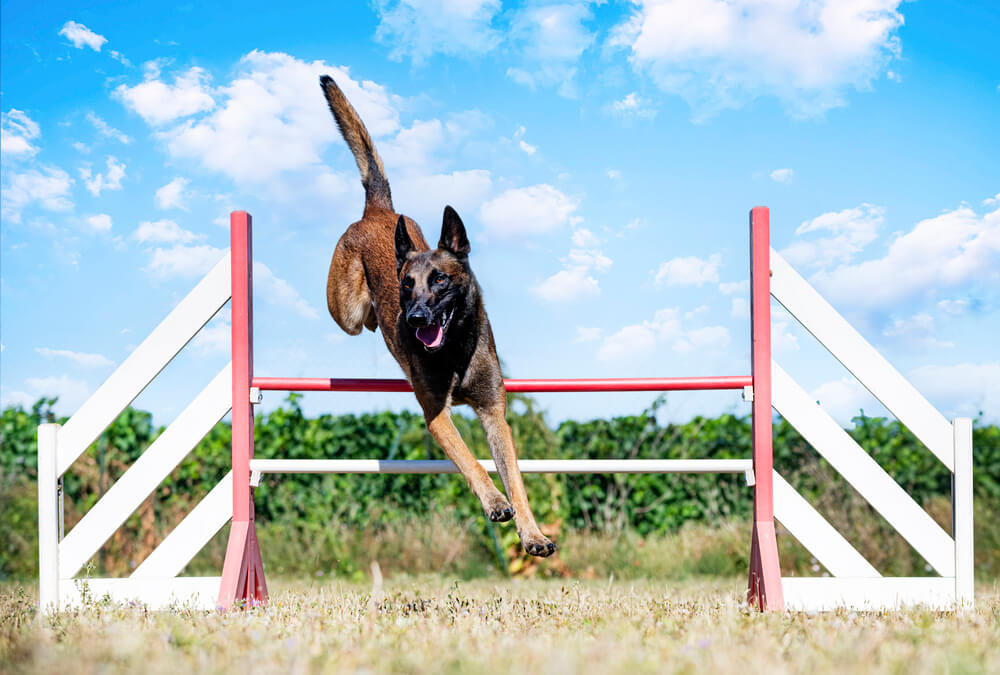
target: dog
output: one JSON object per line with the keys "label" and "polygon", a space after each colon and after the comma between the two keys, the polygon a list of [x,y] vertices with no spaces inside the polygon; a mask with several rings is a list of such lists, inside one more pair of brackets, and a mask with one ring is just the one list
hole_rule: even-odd
{"label": "dog", "polygon": [[[514,520],[524,549],[533,556],[546,557],[555,553],[557,546],[542,534],[531,511],[518,465],[512,433],[506,421],[506,393],[491,328],[483,302],[481,290],[469,265],[470,244],[462,220],[453,208],[445,206],[438,248],[431,250],[416,222],[395,212],[383,164],[360,117],[333,79],[325,75],[319,81],[338,128],[356,160],[366,197],[362,219],[350,225],[337,243],[330,264],[327,287],[327,306],[335,322],[350,335],[379,328],[387,346],[412,386],[431,434],[463,475],[491,522]],[[502,494],[462,440],[451,419],[452,405],[469,404],[480,420],[507,495]]]}

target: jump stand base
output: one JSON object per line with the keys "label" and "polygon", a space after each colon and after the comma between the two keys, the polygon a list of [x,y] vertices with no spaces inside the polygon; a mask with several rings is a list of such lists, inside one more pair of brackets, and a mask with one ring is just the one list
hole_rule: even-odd
{"label": "jump stand base", "polygon": [[265,604],[268,599],[268,594],[260,551],[255,529],[255,521],[237,521],[232,523],[218,599],[218,605],[221,609],[228,610],[234,606],[251,607]]}
{"label": "jump stand base", "polygon": [[755,521],[753,528],[747,601],[759,611],[781,611],[785,609],[774,525],[773,521]]}

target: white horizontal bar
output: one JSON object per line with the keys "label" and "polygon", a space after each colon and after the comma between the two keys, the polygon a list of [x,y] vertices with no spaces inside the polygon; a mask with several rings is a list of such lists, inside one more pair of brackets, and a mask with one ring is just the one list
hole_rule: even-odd
{"label": "white horizontal bar", "polygon": [[[745,473],[752,469],[752,461],[747,459],[712,460],[708,459],[640,460],[607,459],[603,460],[519,460],[518,465],[522,473],[559,473],[570,474],[615,473]],[[251,473],[330,473],[353,474],[421,474],[458,473],[457,467],[449,460],[336,460],[326,459],[304,460],[280,459],[251,459],[250,464]],[[487,472],[497,473],[495,463],[491,460],[478,460]]]}
{"label": "white horizontal bar", "polygon": [[955,542],[913,498],[812,399],[777,363],[772,361],[772,405],[832,467],[877,511],[941,575],[951,577],[955,575]]}
{"label": "white horizontal bar", "polygon": [[213,379],[80,520],[59,544],[59,569],[61,578],[72,578],[133,512],[145,501],[209,431],[224,417],[231,407],[232,369],[229,363]]}
{"label": "white horizontal bar", "polygon": [[60,579],[60,609],[83,605],[84,592],[93,601],[99,601],[106,597],[117,603],[139,602],[155,610],[177,605],[204,610],[214,610],[217,605],[217,598],[221,584],[221,577],[135,578],[116,579]]}
{"label": "white horizontal bar", "polygon": [[950,470],[954,470],[952,427],[945,417],[873,347],[806,281],[775,250],[770,249],[771,293],[830,353],[940,460]]}
{"label": "white horizontal bar", "polygon": [[842,608],[861,610],[891,610],[906,606],[922,605],[934,608],[949,609],[956,607],[955,579],[951,577],[932,577],[832,578],[785,577],[781,579],[786,609],[794,611],[826,611]]}
{"label": "white horizontal bar", "polygon": [[191,560],[223,527],[232,518],[232,471],[230,471],[182,520],[147,558],[133,571],[131,578],[168,578],[177,576]]}
{"label": "white horizontal bar", "polygon": [[789,532],[835,577],[880,577],[879,572],[805,499],[775,470],[773,476],[774,502],[774,515]]}
{"label": "white horizontal bar", "polygon": [[228,253],[168,315],[59,430],[57,472],[61,476],[114,419],[126,408],[229,299],[231,292],[230,258]]}

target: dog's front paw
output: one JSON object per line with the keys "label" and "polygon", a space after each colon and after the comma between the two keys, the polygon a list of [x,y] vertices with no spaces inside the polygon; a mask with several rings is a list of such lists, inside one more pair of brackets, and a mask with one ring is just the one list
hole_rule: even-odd
{"label": "dog's front paw", "polygon": [[523,547],[528,554],[538,557],[549,557],[558,550],[558,546],[540,533],[532,536],[522,536],[521,538]]}
{"label": "dog's front paw", "polygon": [[506,522],[512,519],[515,514],[515,510],[503,495],[497,494],[490,502],[488,506],[484,509],[487,516],[492,522]]}

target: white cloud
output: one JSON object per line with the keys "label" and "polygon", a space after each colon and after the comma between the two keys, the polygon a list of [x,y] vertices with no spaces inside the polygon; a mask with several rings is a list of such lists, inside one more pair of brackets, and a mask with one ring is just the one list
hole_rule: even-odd
{"label": "white cloud", "polygon": [[530,88],[556,86],[559,94],[568,97],[576,97],[575,77],[577,72],[576,63],[581,55],[593,42],[596,33],[585,28],[584,23],[592,18],[591,9],[584,3],[554,3],[540,6],[531,6],[520,9],[513,17],[508,33],[511,42],[521,58],[521,66],[508,68],[507,75],[514,81]]}
{"label": "white cloud", "polygon": [[260,290],[263,296],[271,302],[292,310],[306,318],[313,319],[318,318],[319,314],[314,307],[307,302],[289,282],[276,276],[266,265],[260,262],[254,262],[253,269],[255,288]]}
{"label": "white cloud", "polygon": [[6,113],[0,113],[0,148],[4,157],[11,157],[26,158],[34,156],[39,149],[31,142],[41,136],[39,125],[30,118],[27,114],[22,111],[12,108]]}
{"label": "white cloud", "polygon": [[948,314],[953,315],[959,315],[965,313],[969,309],[971,302],[966,299],[946,299],[938,302],[936,305],[939,309]]}
{"label": "white cloud", "polygon": [[112,228],[112,220],[110,216],[106,214],[96,214],[86,218],[86,221],[94,231],[101,232],[110,232]]}
{"label": "white cloud", "polygon": [[988,423],[997,423],[1000,419],[1000,361],[988,361],[979,363],[967,362],[950,365],[928,365],[920,367],[912,372],[910,378],[914,385],[923,393],[949,418],[957,416],[977,417],[981,410]]}
{"label": "white cloud", "polygon": [[588,267],[572,267],[562,270],[535,285],[531,290],[540,298],[548,302],[556,303],[571,302],[598,295],[600,291],[598,280],[589,275]]}
{"label": "white cloud", "polygon": [[444,126],[438,119],[426,120],[417,120],[408,128],[401,129],[395,137],[382,144],[381,153],[385,164],[392,166],[394,171],[411,172],[435,168],[436,161],[434,155],[442,147],[446,138]]}
{"label": "white cloud", "polygon": [[188,179],[181,177],[177,177],[156,191],[155,196],[157,207],[162,210],[173,208],[187,210],[184,191],[189,183]]}
{"label": "white cloud", "polygon": [[178,278],[197,278],[202,276],[218,263],[225,254],[225,250],[206,245],[187,246],[181,243],[168,248],[157,248],[152,250],[150,261],[144,270],[153,277],[162,280]]}
{"label": "white cloud", "polygon": [[11,390],[4,387],[0,392],[0,407],[5,409],[11,407],[20,407],[26,410],[30,410],[32,406],[40,397],[28,393],[20,390]]}
{"label": "white cloud", "polygon": [[556,303],[577,301],[584,298],[598,295],[600,291],[599,283],[591,274],[595,272],[606,272],[614,262],[598,248],[600,242],[594,234],[585,228],[579,228],[571,235],[572,247],[566,257],[562,259],[563,269],[538,283],[531,289],[534,294],[543,300]]}
{"label": "white cloud", "polygon": [[594,248],[598,246],[600,242],[598,238],[588,229],[584,228],[580,228],[573,231],[571,238],[571,242],[574,247],[579,249],[590,248]]}
{"label": "white cloud", "polygon": [[612,114],[624,120],[629,122],[634,119],[654,119],[658,111],[650,105],[649,101],[640,97],[634,92],[626,95],[623,99],[614,101],[610,104],[609,109]]}
{"label": "white cloud", "polygon": [[794,171],[789,168],[780,168],[772,171],[769,175],[772,180],[779,183],[787,183],[791,181],[794,175]]}
{"label": "white cloud", "polygon": [[485,54],[499,44],[502,34],[491,25],[500,8],[500,0],[376,0],[375,7],[380,17],[375,39],[391,47],[389,57],[398,60],[408,58],[420,65],[435,53],[457,56],[472,56]]}
{"label": "white cloud", "polygon": [[[314,205],[320,210],[344,206],[348,196],[361,196],[356,170],[352,161],[343,174],[334,174],[322,162],[322,153],[327,147],[342,142],[318,85],[319,76],[326,73],[332,76],[358,111],[373,137],[378,138],[399,131],[397,99],[376,83],[351,79],[347,70],[318,61],[304,62],[285,54],[254,51],[241,58],[236,78],[214,92],[219,104],[207,115],[177,123],[157,134],[173,159],[196,159],[204,168],[224,174],[240,184],[264,191],[271,200],[301,208]],[[395,178],[392,186],[395,194],[398,182]]]}
{"label": "white cloud", "polygon": [[689,353],[696,349],[702,352],[722,350],[732,341],[727,327],[721,326],[700,326],[692,328],[686,328],[682,325],[679,308],[666,308],[656,312],[652,320],[624,327],[614,334],[604,339],[597,353],[597,358],[604,361],[642,358],[657,350],[669,349],[680,354]]}
{"label": "white cloud", "polygon": [[182,228],[174,221],[167,219],[156,221],[147,221],[141,222],[139,228],[133,233],[132,238],[141,243],[151,243],[149,242],[187,244],[204,238],[204,235],[196,234]]}
{"label": "white cloud", "polygon": [[92,112],[88,112],[87,118],[98,132],[102,136],[114,139],[124,144],[129,144],[133,141],[128,135],[111,126],[103,119]]}
{"label": "white cloud", "polygon": [[885,209],[866,203],[854,208],[835,212],[829,212],[804,222],[796,229],[795,234],[799,237],[810,233],[825,232],[831,235],[811,240],[797,239],[780,253],[794,266],[802,268],[821,268],[836,264],[849,262],[866,246],[877,238],[878,232],[884,223]]}
{"label": "white cloud", "polygon": [[191,344],[194,349],[204,355],[225,354],[230,352],[232,345],[231,311],[227,307],[196,334]]}
{"label": "white cloud", "polygon": [[92,31],[82,24],[76,22],[71,20],[66,22],[61,29],[58,34],[64,36],[71,41],[76,48],[81,49],[87,46],[96,52],[101,51],[101,47],[108,41],[105,37]]}
{"label": "white cloud", "polygon": [[104,368],[114,366],[115,363],[103,355],[95,353],[76,352],[68,350],[54,349],[43,347],[39,347],[34,350],[42,356],[49,359],[54,358],[64,358],[69,360],[81,367],[88,368]]}
{"label": "white cloud", "polygon": [[489,170],[469,170],[467,171],[456,171],[449,174],[405,174],[393,181],[392,188],[395,202],[402,205],[405,213],[423,225],[425,234],[431,243],[436,242],[436,234],[440,225],[444,205],[449,204],[465,219],[477,209],[487,198],[492,190],[492,180]]}
{"label": "white cloud", "polygon": [[98,197],[103,190],[118,190],[122,188],[121,181],[126,175],[126,166],[111,155],[106,158],[106,172],[94,174],[89,167],[80,168],[80,175],[87,189],[93,195]]}
{"label": "white cloud", "polygon": [[56,409],[60,414],[67,414],[76,411],[87,399],[90,393],[90,389],[86,382],[62,375],[49,377],[29,378],[25,382],[35,394],[36,399],[44,396],[49,397],[56,396],[59,400]]}
{"label": "white cloud", "polygon": [[138,114],[150,125],[158,126],[214,108],[215,104],[209,85],[209,75],[203,68],[193,67],[187,71],[176,76],[172,85],[167,84],[158,78],[160,74],[158,68],[147,68],[145,81],[132,87],[123,84],[115,89],[113,95]]}
{"label": "white cloud", "polygon": [[845,89],[866,89],[900,50],[895,30],[903,24],[903,16],[896,10],[901,0],[790,0],[779,2],[761,2],[757,0],[639,0],[631,17],[613,31],[609,44],[626,48],[635,69],[648,73],[663,90],[680,95],[701,115],[739,106],[756,96],[773,95],[784,101],[796,114],[815,114],[844,103]]}
{"label": "white cloud", "polygon": [[531,186],[507,190],[491,200],[484,202],[480,208],[480,216],[488,236],[504,239],[516,239],[553,231],[574,220],[574,213],[578,206],[577,201],[549,184],[539,184]]}
{"label": "white cloud", "polygon": [[707,261],[694,256],[674,258],[661,264],[656,271],[654,281],[657,286],[700,285],[709,282],[718,282],[718,270],[721,264],[721,254],[712,254]]}
{"label": "white cloud", "polygon": [[835,305],[870,310],[894,308],[906,301],[932,294],[944,294],[950,290],[976,284],[990,285],[1000,282],[1000,209],[980,216],[966,205],[917,223],[910,231],[900,235],[890,244],[884,256],[854,264],[845,264],[818,272],[810,279]]}
{"label": "white cloud", "polygon": [[921,312],[909,317],[895,320],[883,329],[883,336],[896,339],[914,347],[935,349],[950,348],[954,347],[954,343],[937,340],[934,336],[935,332],[935,322],[933,317],[925,312]]}
{"label": "white cloud", "polygon": [[518,143],[518,147],[524,152],[529,155],[534,155],[537,150],[537,147],[528,143],[523,139],[526,134],[526,129],[524,126],[520,126],[513,135],[513,139]]}
{"label": "white cloud", "polygon": [[65,171],[54,167],[41,167],[41,169],[32,169],[22,173],[4,172],[3,188],[0,192],[0,207],[3,217],[15,223],[21,222],[22,210],[34,204],[45,210],[59,212],[71,210],[73,205],[69,198],[70,187],[73,181]]}

